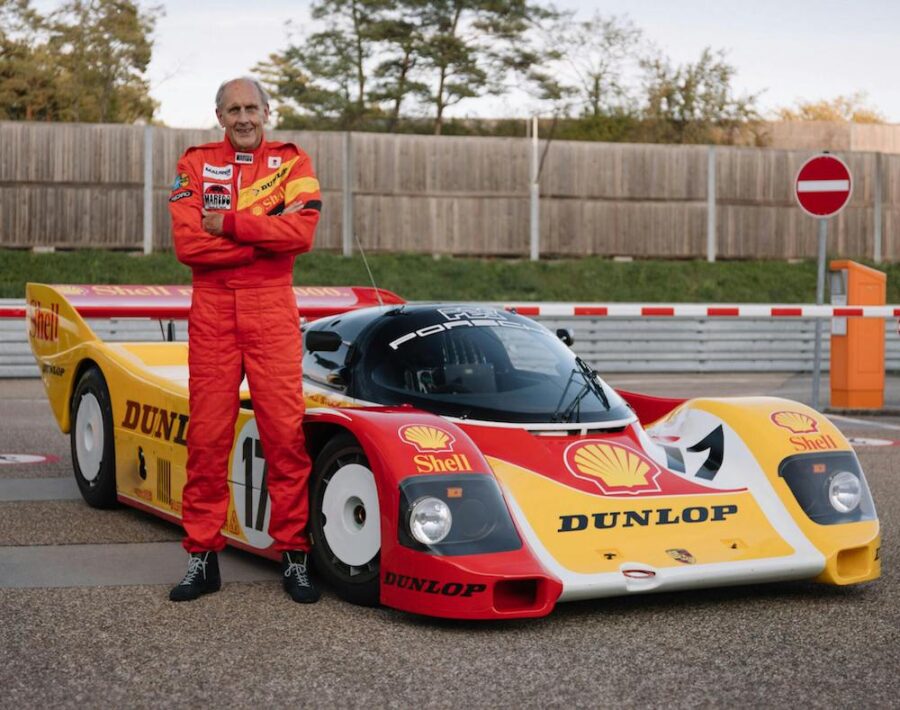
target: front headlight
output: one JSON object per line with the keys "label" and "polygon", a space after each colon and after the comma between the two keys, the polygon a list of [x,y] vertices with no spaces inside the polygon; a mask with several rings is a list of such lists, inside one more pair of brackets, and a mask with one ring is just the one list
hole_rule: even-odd
{"label": "front headlight", "polygon": [[783,460],[779,467],[779,475],[787,484],[800,506],[813,522],[824,525],[841,524],[876,519],[875,508],[863,473],[854,453],[850,451],[824,451],[793,455]]}
{"label": "front headlight", "polygon": [[413,504],[410,511],[409,524],[410,532],[417,541],[426,545],[437,544],[446,538],[452,528],[452,515],[449,507],[445,502],[437,498],[428,496],[420,499]]}
{"label": "front headlight", "polygon": [[454,556],[503,552],[521,549],[522,544],[496,480],[491,476],[484,474],[443,474],[411,476],[400,482],[400,496],[398,512],[398,540],[403,547],[443,556]]}
{"label": "front headlight", "polygon": [[859,478],[849,471],[841,471],[834,475],[829,484],[828,495],[829,501],[834,509],[840,513],[849,513],[857,508],[860,502],[862,494],[862,489]]}

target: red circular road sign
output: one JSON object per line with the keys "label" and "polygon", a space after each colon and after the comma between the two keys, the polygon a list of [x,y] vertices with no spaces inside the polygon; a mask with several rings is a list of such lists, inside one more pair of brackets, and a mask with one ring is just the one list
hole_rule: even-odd
{"label": "red circular road sign", "polygon": [[814,217],[823,218],[834,216],[842,210],[849,201],[852,191],[852,179],[849,167],[840,159],[830,154],[821,154],[808,159],[800,169],[796,177],[794,186],[795,196],[800,207],[808,214]]}

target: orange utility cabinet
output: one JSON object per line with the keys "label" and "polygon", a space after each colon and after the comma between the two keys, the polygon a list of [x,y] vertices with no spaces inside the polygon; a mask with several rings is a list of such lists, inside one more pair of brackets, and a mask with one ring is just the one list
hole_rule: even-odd
{"label": "orange utility cabinet", "polygon": [[[831,407],[861,409],[881,409],[884,403],[885,363],[885,324],[882,318],[836,317],[832,319],[830,383],[831,382]],[[830,263],[831,302],[833,306],[886,305],[886,274],[849,260],[835,260]]]}

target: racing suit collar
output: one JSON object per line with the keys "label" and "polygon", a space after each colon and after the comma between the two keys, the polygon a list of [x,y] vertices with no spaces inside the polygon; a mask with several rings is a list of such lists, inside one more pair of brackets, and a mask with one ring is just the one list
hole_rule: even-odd
{"label": "racing suit collar", "polygon": [[[226,134],[223,141],[227,163],[239,164],[256,163],[264,157],[264,149],[266,142],[266,138],[264,134],[257,148],[252,151],[242,151],[235,148]],[[252,156],[252,160],[241,159],[237,156]]]}

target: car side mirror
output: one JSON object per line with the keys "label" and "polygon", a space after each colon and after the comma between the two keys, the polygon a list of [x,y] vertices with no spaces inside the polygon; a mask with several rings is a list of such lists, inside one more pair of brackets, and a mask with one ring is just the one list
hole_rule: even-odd
{"label": "car side mirror", "polygon": [[340,334],[333,331],[326,331],[310,330],[306,332],[305,343],[305,347],[308,352],[333,352],[338,350],[343,342]]}
{"label": "car side mirror", "polygon": [[568,328],[558,328],[556,331],[556,335],[566,346],[571,347],[575,343],[574,334],[572,330]]}

